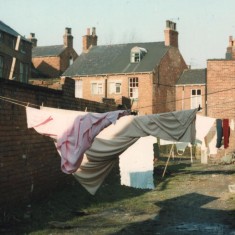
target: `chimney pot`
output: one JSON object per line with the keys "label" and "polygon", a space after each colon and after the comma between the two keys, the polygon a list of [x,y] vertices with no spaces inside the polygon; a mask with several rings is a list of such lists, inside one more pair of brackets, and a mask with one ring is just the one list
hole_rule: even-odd
{"label": "chimney pot", "polygon": [[37,47],[37,39],[35,37],[35,33],[30,33],[29,37],[28,38],[29,42],[30,40],[32,44],[32,47]]}
{"label": "chimney pot", "polygon": [[233,37],[231,36],[229,36],[229,47],[233,47],[234,41],[233,42]]}
{"label": "chimney pot", "polygon": [[64,45],[66,47],[74,48],[73,47],[73,36],[71,34],[71,28],[67,27],[65,29],[65,33],[63,37]]}
{"label": "chimney pot", "polygon": [[92,35],[95,36],[96,34],[96,28],[94,27],[92,27]]}
{"label": "chimney pot", "polygon": [[98,38],[96,34],[96,28],[94,27],[92,27],[92,36],[90,33],[90,28],[87,28],[87,33],[84,37],[83,35],[83,52],[88,52],[89,48],[92,46],[97,46],[97,40]]}
{"label": "chimney pot", "polygon": [[30,33],[30,38],[34,38],[35,37],[35,33]]}
{"label": "chimney pot", "polygon": [[70,36],[71,32],[71,28],[66,27],[65,30],[65,34],[69,34]]}
{"label": "chimney pot", "polygon": [[168,19],[166,22],[166,28],[170,28],[170,21]]}

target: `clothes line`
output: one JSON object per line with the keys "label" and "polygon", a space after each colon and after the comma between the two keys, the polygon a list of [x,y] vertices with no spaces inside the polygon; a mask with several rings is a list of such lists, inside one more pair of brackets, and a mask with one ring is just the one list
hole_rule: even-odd
{"label": "clothes line", "polygon": [[40,107],[40,105],[33,104],[31,103],[18,100],[14,99],[8,97],[0,96],[0,99],[7,102],[17,105],[25,107],[30,106]]}
{"label": "clothes line", "polygon": [[[94,113],[89,114],[82,112],[44,107],[40,107],[40,110],[29,107],[29,103],[24,102],[25,105],[21,104],[19,105],[26,107],[26,111],[29,128],[33,128],[41,134],[49,136],[55,140],[56,147],[61,157],[61,168],[64,173],[73,174],[84,187],[93,195],[99,187],[110,170],[112,169],[114,162],[117,162],[118,158],[121,154],[141,137],[148,136],[161,137],[169,140],[180,141],[194,141],[195,135],[195,115],[199,109],[179,111],[141,116],[137,116],[133,119],[128,120],[122,112],[127,112],[122,110],[117,117],[113,121],[108,118],[105,120],[100,115],[98,119],[94,119]],[[106,129],[110,132],[109,126],[117,128],[120,119],[124,119],[126,127],[119,127],[118,133],[109,140],[100,138],[100,134],[106,133]],[[14,99],[3,98],[7,101],[16,103]],[[84,116],[90,116],[86,123]],[[109,112],[110,117],[116,112]],[[91,175],[88,170],[94,171]],[[131,134],[126,133],[126,128]],[[87,126],[83,129],[81,123],[84,123],[83,127]],[[97,144],[102,147],[96,148]],[[90,128],[86,129],[89,124]],[[81,141],[83,138],[84,142]],[[115,125],[110,125],[116,123]]]}

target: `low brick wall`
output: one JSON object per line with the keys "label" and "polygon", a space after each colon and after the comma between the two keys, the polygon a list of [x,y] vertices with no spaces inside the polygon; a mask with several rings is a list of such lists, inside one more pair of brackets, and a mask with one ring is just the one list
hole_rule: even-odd
{"label": "low brick wall", "polygon": [[[54,190],[59,186],[61,187],[73,176],[62,173],[60,166],[60,158],[55,148],[55,146],[51,138],[39,134],[33,129],[28,129],[26,119],[26,111],[24,106],[8,102],[0,99],[0,196],[0,214],[12,207],[16,207],[29,204],[33,200],[38,200]],[[82,99],[78,99],[74,98],[74,81],[68,78],[62,81],[62,90],[55,90],[28,84],[24,84],[14,81],[4,80],[0,80],[0,98],[5,97],[24,102],[29,104],[41,105],[65,109],[80,110],[86,110],[92,112],[105,112],[117,109],[114,105],[110,106],[106,104],[94,102]]]}

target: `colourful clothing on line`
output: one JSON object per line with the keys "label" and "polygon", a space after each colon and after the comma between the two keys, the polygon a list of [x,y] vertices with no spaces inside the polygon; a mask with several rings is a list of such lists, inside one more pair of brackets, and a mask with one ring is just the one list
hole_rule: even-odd
{"label": "colourful clothing on line", "polygon": [[111,124],[116,122],[120,117],[129,114],[125,111],[119,110],[111,112],[101,113],[87,113],[78,111],[77,115],[73,112],[70,114],[65,111],[66,113],[41,110],[28,107],[26,107],[27,120],[28,128],[34,128],[38,133],[52,137],[55,141],[56,148],[59,153],[61,157],[61,168],[64,173],[73,173],[78,169],[82,162],[84,153],[88,150],[93,142],[95,137],[105,128]]}
{"label": "colourful clothing on line", "polygon": [[228,148],[229,146],[229,142],[230,130],[229,123],[229,119],[223,119],[223,128],[224,144],[224,148]]}
{"label": "colourful clothing on line", "polygon": [[216,119],[216,124],[217,138],[216,147],[219,148],[222,146],[223,129],[222,124],[222,120],[220,119]]}

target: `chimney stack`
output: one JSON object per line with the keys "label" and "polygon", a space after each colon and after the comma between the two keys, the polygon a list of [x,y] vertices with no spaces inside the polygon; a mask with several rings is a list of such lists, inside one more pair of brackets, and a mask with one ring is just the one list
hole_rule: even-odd
{"label": "chimney stack", "polygon": [[90,34],[90,28],[87,28],[87,35],[84,35],[83,38],[83,52],[88,52],[89,48],[92,46],[97,46],[97,40],[98,38],[96,34],[96,28],[94,27],[92,27],[92,34]]}
{"label": "chimney stack", "polygon": [[65,29],[65,33],[63,37],[64,45],[66,47],[74,48],[73,47],[73,37],[71,33],[71,28],[66,27]]}
{"label": "chimney stack", "polygon": [[166,29],[164,30],[165,38],[165,46],[172,46],[178,48],[178,32],[176,30],[176,23],[175,23],[171,21],[167,20],[166,23]]}
{"label": "chimney stack", "polygon": [[33,49],[35,47],[37,47],[37,39],[35,37],[35,33],[30,33],[30,36],[28,38],[29,41],[31,41]]}
{"label": "chimney stack", "polygon": [[229,36],[229,46],[227,48],[226,54],[225,56],[227,60],[231,60],[235,59],[235,41],[232,36]]}

